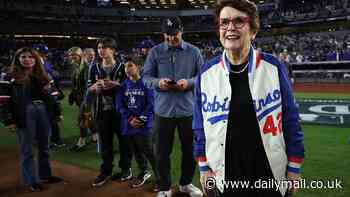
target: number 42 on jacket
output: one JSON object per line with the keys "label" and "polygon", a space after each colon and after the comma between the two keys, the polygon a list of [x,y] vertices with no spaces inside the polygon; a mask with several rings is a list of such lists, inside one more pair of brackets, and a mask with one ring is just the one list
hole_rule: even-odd
{"label": "number 42 on jacket", "polygon": [[278,133],[282,132],[282,112],[279,112],[276,118],[276,121],[272,114],[266,117],[263,129],[263,133],[266,134],[270,133],[274,136],[278,135]]}

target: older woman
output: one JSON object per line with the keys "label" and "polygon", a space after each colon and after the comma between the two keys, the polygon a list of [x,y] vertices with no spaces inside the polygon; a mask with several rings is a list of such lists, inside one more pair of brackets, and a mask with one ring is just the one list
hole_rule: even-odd
{"label": "older woman", "polygon": [[[286,196],[287,190],[286,183],[283,187],[259,188],[259,182],[268,183],[273,181],[290,180],[300,180],[300,166],[304,158],[303,135],[298,119],[298,110],[293,98],[292,91],[284,66],[274,57],[269,54],[259,52],[252,47],[251,43],[259,29],[259,17],[256,5],[248,0],[218,0],[216,7],[216,15],[220,40],[224,50],[222,54],[201,67],[201,72],[197,79],[193,127],[195,134],[195,141],[194,152],[200,167],[201,175],[201,182],[205,190],[211,191],[212,186],[210,182],[214,180],[219,195],[223,196],[276,197]],[[235,183],[232,181],[244,181],[250,185],[245,188],[241,185],[237,187],[226,186]],[[289,190],[295,192],[297,188],[293,187]]]}
{"label": "older woman", "polygon": [[[2,112],[6,112],[6,116],[2,115],[2,121],[11,128],[16,130],[17,138],[20,150],[20,157],[22,177],[24,182],[28,186],[31,191],[42,191],[41,182],[52,183],[62,181],[61,178],[52,176],[49,160],[49,149],[48,142],[51,126],[48,118],[55,100],[51,95],[51,90],[48,76],[45,71],[39,56],[35,50],[31,48],[22,48],[16,51],[11,67],[11,71],[4,77],[3,83],[7,82],[9,85],[7,98],[9,98],[8,105],[2,105],[8,109],[2,109]],[[36,140],[38,148],[38,163],[33,160],[34,155],[31,147]],[[38,172],[38,177],[36,172]]]}

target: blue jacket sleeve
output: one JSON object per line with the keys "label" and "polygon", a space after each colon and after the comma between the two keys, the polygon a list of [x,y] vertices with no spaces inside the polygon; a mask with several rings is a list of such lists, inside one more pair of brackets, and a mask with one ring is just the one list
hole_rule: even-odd
{"label": "blue jacket sleeve", "polygon": [[195,91],[193,111],[193,119],[192,126],[194,134],[194,140],[193,144],[194,144],[193,148],[194,156],[198,163],[200,172],[208,171],[209,169],[206,156],[205,147],[206,142],[203,124],[202,105],[201,97],[200,76],[200,71],[196,79],[195,86]]}
{"label": "blue jacket sleeve", "polygon": [[282,98],[282,124],[286,146],[286,150],[288,158],[288,171],[296,173],[300,173],[300,168],[302,163],[304,159],[304,143],[303,145],[304,135],[300,124],[299,117],[298,107],[292,92],[292,88],[287,74],[285,66],[283,64],[279,63],[278,67],[279,71],[279,77],[280,87]]}

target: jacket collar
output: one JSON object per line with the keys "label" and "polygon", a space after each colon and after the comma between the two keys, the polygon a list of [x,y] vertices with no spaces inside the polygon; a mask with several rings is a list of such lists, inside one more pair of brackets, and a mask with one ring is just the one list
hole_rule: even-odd
{"label": "jacket collar", "polygon": [[[249,74],[253,71],[255,70],[257,61],[257,54],[256,49],[255,51],[252,45],[249,50],[248,59],[248,72]],[[230,64],[226,56],[226,50],[224,50],[222,54],[221,63],[221,64],[226,72],[229,72],[230,70]]]}
{"label": "jacket collar", "polygon": [[169,47],[169,45],[168,44],[164,42],[164,49],[167,51],[173,49],[185,50],[187,46],[185,42],[183,41],[182,40],[180,46],[174,47]]}

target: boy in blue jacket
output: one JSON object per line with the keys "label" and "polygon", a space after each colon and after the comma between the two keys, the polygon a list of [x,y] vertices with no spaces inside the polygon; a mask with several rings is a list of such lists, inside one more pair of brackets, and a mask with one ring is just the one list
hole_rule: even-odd
{"label": "boy in blue jacket", "polygon": [[[131,148],[135,153],[142,155],[148,160],[152,167],[156,182],[154,190],[158,191],[158,185],[159,175],[157,170],[156,161],[152,146],[151,134],[154,100],[153,91],[145,86],[140,75],[141,63],[141,58],[134,56],[129,56],[125,58],[125,72],[128,78],[121,84],[121,87],[117,97],[117,109],[119,109],[121,116],[121,130],[122,134],[128,137]],[[151,174],[147,168],[147,165],[145,169],[140,169],[141,173],[136,178],[132,184],[132,187],[141,187],[151,176]]]}

